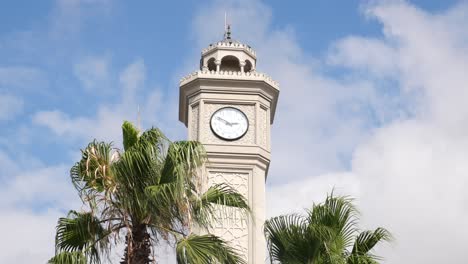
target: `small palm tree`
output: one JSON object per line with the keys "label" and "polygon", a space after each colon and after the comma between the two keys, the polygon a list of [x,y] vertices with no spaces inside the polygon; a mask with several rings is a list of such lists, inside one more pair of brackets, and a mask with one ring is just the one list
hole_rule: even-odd
{"label": "small palm tree", "polygon": [[391,234],[386,230],[380,227],[373,231],[364,231],[360,233],[357,226],[358,217],[358,210],[352,205],[352,200],[346,197],[334,197],[332,193],[326,199],[324,203],[313,206],[305,215],[292,214],[274,217],[265,222],[265,233],[267,240],[271,263],[294,264],[365,264],[378,263],[379,257],[371,254],[371,251],[378,242],[391,240]]}
{"label": "small palm tree", "polygon": [[152,252],[153,246],[161,241],[175,242],[178,263],[245,263],[235,250],[218,237],[207,233],[197,235],[191,230],[207,230],[216,212],[225,207],[237,208],[246,213],[250,211],[245,198],[227,185],[215,185],[202,192],[203,180],[201,169],[206,161],[206,154],[203,147],[199,142],[191,141],[170,142],[161,131],[155,128],[150,129],[141,134],[130,122],[123,122],[123,151],[113,147],[111,143],[92,141],[82,152],[82,159],[71,168],[71,178],[86,209],[84,212],[70,211],[68,215],[58,220],[56,236],[56,254],[48,263],[100,263],[109,253],[113,246],[124,239],[125,249],[122,264],[145,264],[155,261]]}

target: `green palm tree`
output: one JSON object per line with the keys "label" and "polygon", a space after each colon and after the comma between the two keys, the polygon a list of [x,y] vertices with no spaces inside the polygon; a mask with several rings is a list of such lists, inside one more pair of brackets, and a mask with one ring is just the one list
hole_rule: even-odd
{"label": "green palm tree", "polygon": [[[114,245],[120,241],[125,241],[125,251],[121,264],[143,264],[153,262],[152,249],[159,242],[175,242],[178,263],[245,263],[236,251],[219,238],[206,232],[216,212],[227,211],[222,208],[236,208],[247,214],[250,210],[244,197],[227,185],[215,185],[202,192],[203,181],[202,172],[203,165],[206,161],[206,154],[200,142],[190,141],[171,142],[156,128],[149,129],[141,134],[130,122],[123,122],[123,151],[113,147],[111,143],[92,141],[82,152],[82,159],[71,168],[71,179],[78,192],[86,210],[82,212],[70,211],[68,215],[58,220],[56,236],[56,254],[48,263],[101,263],[102,259],[107,256]],[[198,235],[191,231],[197,230]]]}
{"label": "green palm tree", "polygon": [[378,228],[376,230],[359,232],[357,225],[358,219],[358,210],[352,205],[352,200],[346,197],[334,197],[331,193],[322,204],[316,204],[304,215],[293,214],[274,217],[266,221],[265,230],[271,263],[294,264],[365,264],[378,263],[379,257],[372,254],[371,251],[377,243],[391,240],[391,235],[386,229]]}

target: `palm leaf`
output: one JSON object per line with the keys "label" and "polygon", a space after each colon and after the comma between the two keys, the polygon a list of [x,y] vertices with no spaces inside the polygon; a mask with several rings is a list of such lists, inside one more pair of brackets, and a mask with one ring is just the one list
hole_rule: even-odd
{"label": "palm leaf", "polygon": [[321,253],[323,250],[323,241],[325,241],[328,236],[327,230],[319,227],[314,228],[307,222],[307,218],[294,214],[290,214],[272,218],[265,223],[265,235],[267,238],[267,244],[270,254],[270,259],[272,262],[277,261],[281,263],[289,263],[293,264],[306,263],[323,263],[317,260],[321,259]]}
{"label": "palm leaf", "polygon": [[215,220],[214,217],[227,217],[239,213],[245,216],[250,212],[250,208],[245,197],[230,186],[226,184],[219,184],[212,186],[204,193],[199,197],[193,197],[191,202],[192,206],[192,211],[194,215],[194,219],[200,226],[208,227]]}
{"label": "palm leaf", "polygon": [[193,181],[192,177],[196,174],[196,170],[200,168],[206,160],[207,158],[205,150],[203,146],[200,142],[194,141],[179,141],[171,144],[169,147],[164,166],[162,172],[161,179],[161,183],[173,182],[177,179],[181,184],[185,184],[184,180]]}
{"label": "palm leaf", "polygon": [[345,197],[334,197],[333,194],[328,195],[324,203],[319,205],[314,205],[312,209],[308,212],[309,222],[319,224],[335,232],[334,243],[333,250],[341,250],[351,246],[354,238],[354,235],[357,231],[357,217],[359,213],[352,203],[352,199]]}
{"label": "palm leaf", "polygon": [[76,252],[62,252],[56,255],[48,261],[48,264],[85,264],[87,263],[87,259],[83,252],[79,251],[74,251]]}
{"label": "palm leaf", "polygon": [[389,231],[383,228],[378,228],[373,231],[369,230],[361,232],[357,237],[354,244],[350,255],[348,258],[348,263],[351,264],[372,263],[376,263],[376,261],[380,259],[379,257],[369,253],[374,247],[378,243],[384,241],[392,241],[392,236]]}
{"label": "palm leaf", "polygon": [[75,187],[80,193],[80,195],[88,195],[97,192],[113,192],[115,189],[115,178],[112,172],[111,167],[112,163],[118,160],[121,154],[117,150],[113,148],[111,143],[99,142],[95,140],[89,144],[82,152],[82,159],[72,167],[70,173],[72,181]]}
{"label": "palm leaf", "polygon": [[176,247],[177,263],[182,264],[216,263],[231,264],[241,264],[246,263],[235,250],[218,237],[210,234],[204,235],[193,235],[193,234],[178,241]]}
{"label": "palm leaf", "polygon": [[138,136],[139,132],[137,128],[135,128],[133,124],[125,120],[122,126],[123,138],[123,142],[124,150],[127,150],[138,142]]}
{"label": "palm leaf", "polygon": [[67,217],[60,218],[57,225],[56,240],[56,250],[57,254],[64,252],[81,252],[93,263],[100,263],[100,257],[99,252],[106,252],[109,232],[101,225],[98,219],[89,212],[81,213],[74,211],[70,211]]}

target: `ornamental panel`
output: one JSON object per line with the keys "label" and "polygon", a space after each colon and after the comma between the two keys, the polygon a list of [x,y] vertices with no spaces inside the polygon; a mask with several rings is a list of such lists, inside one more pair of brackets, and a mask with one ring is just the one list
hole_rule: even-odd
{"label": "ornamental panel", "polygon": [[[240,253],[246,261],[248,259],[249,239],[249,226],[246,215],[239,210],[224,207],[224,210],[219,208],[216,214],[216,220],[212,227],[211,233],[221,237]],[[249,189],[249,173],[225,172],[210,172],[208,178],[209,186],[222,183],[227,184],[238,191],[241,194],[248,199]]]}
{"label": "ornamental panel", "polygon": [[268,130],[267,132],[268,127],[268,123],[267,125],[268,120],[267,116],[268,114],[266,109],[262,107],[260,107],[258,120],[259,126],[259,132],[258,130],[259,136],[259,145],[266,149],[268,149],[268,140],[267,135],[268,137]]}
{"label": "ornamental panel", "polygon": [[198,140],[198,136],[199,126],[198,127],[199,121],[199,104],[198,104],[191,106],[191,114],[190,112],[191,117],[189,126],[190,126],[189,138],[192,140]]}

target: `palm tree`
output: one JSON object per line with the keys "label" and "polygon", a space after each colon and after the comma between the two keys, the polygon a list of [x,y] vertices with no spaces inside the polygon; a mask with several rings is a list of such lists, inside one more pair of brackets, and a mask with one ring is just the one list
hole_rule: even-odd
{"label": "palm tree", "polygon": [[[86,209],[82,212],[70,211],[67,216],[58,220],[56,236],[56,254],[48,263],[100,263],[104,257],[108,257],[111,249],[120,241],[125,240],[125,250],[121,264],[145,264],[154,261],[152,252],[153,246],[160,242],[175,242],[178,263],[245,263],[236,251],[219,238],[206,232],[215,214],[224,208],[236,208],[248,214],[250,210],[244,197],[227,185],[215,185],[203,192],[203,165],[206,161],[206,154],[203,147],[199,142],[191,141],[170,142],[159,129],[153,128],[141,133],[130,123],[125,121],[123,125],[123,151],[113,147],[111,143],[92,141],[82,152],[81,160],[71,168],[71,179]],[[198,230],[198,235],[191,230]]]}
{"label": "palm tree", "polygon": [[379,257],[372,254],[371,251],[377,243],[391,240],[391,235],[385,228],[377,228],[376,230],[359,232],[357,225],[358,217],[358,212],[348,197],[336,197],[332,194],[327,196],[325,203],[315,205],[303,215],[293,214],[274,217],[266,221],[265,230],[271,263],[294,264],[368,264],[378,263]]}

